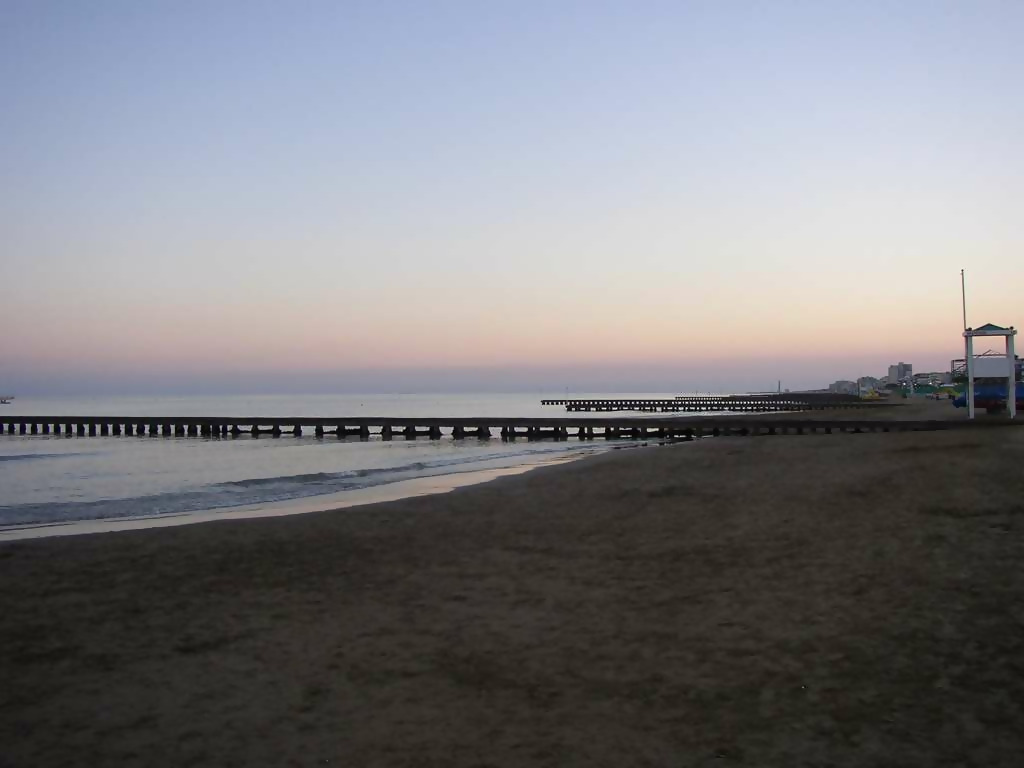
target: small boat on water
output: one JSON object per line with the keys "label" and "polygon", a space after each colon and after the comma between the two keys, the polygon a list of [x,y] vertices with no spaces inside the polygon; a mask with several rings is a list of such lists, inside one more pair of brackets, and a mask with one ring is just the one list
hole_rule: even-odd
{"label": "small boat on water", "polygon": [[14,399],[14,395],[0,395],[0,405],[4,404],[8,404]]}

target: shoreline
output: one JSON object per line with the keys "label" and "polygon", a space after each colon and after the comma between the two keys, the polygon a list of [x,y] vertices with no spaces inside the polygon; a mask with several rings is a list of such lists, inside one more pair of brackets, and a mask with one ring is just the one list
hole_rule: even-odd
{"label": "shoreline", "polygon": [[[448,493],[454,490],[489,482],[502,477],[518,475],[539,468],[579,461],[606,451],[547,457],[528,463],[505,467],[460,471],[403,480],[367,487],[293,499],[185,512],[47,523],[31,523],[0,528],[0,547],[5,542],[175,527],[230,520],[242,520],[336,511],[397,501],[428,495]],[[622,450],[623,446],[607,450]]]}

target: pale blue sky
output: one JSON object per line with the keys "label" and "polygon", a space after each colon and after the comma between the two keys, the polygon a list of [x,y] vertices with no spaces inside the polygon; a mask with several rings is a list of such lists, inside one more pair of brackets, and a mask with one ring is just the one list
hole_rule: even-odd
{"label": "pale blue sky", "polygon": [[615,383],[742,386],[791,378],[796,387],[883,371],[888,362],[911,359],[919,370],[946,365],[959,346],[959,268],[969,269],[972,322],[1018,323],[1023,236],[1024,2],[308,2],[0,2],[0,247],[2,271],[0,390],[46,386],[60,370],[64,387],[105,388],[150,388],[161,380],[189,390],[226,386],[236,370],[271,373],[281,388],[322,387],[323,372],[347,371],[366,388],[415,390],[418,370],[475,367],[485,387],[512,381],[502,366],[529,366],[541,383],[558,388],[594,370],[612,369]]}

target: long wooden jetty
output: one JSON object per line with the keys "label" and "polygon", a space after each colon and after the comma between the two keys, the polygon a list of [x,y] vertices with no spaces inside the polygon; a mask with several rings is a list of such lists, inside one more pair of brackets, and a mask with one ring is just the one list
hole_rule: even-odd
{"label": "long wooden jetty", "polygon": [[837,408],[877,407],[877,403],[865,402],[854,396],[838,396],[824,397],[811,393],[815,396],[785,395],[688,396],[678,396],[671,399],[546,399],[541,401],[542,405],[564,406],[566,411],[573,412],[589,411],[688,412],[768,412],[814,410]]}
{"label": "long wooden jetty", "polygon": [[8,435],[62,435],[68,437],[197,437],[215,439],[303,436],[308,429],[315,438],[402,439],[486,439],[499,436],[502,440],[529,439],[654,439],[683,440],[722,435],[767,435],[917,431],[1006,426],[1021,423],[1008,420],[988,422],[925,420],[838,419],[758,418],[754,416],[642,417],[533,418],[469,417],[433,418],[343,417],[69,416],[11,416],[0,416],[0,430]]}

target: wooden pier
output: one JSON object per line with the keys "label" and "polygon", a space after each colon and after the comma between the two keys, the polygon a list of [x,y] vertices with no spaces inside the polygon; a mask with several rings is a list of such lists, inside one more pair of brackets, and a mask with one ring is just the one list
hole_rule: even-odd
{"label": "wooden pier", "polygon": [[966,421],[856,419],[846,415],[840,419],[729,417],[724,416],[668,417],[509,418],[493,417],[414,418],[364,417],[237,417],[0,416],[0,430],[7,435],[43,435],[73,437],[144,437],[230,439],[311,435],[315,438],[405,440],[424,438],[432,440],[449,439],[555,440],[638,439],[688,440],[712,436],[741,436],[915,431],[1012,426],[1020,422],[1005,420],[981,423]]}
{"label": "wooden pier", "polygon": [[650,412],[769,412],[818,410],[840,408],[878,407],[878,403],[868,403],[856,397],[842,396],[755,395],[751,396],[679,396],[669,399],[548,399],[540,401],[542,405],[564,406],[567,412],[591,411],[596,412],[625,411]]}

